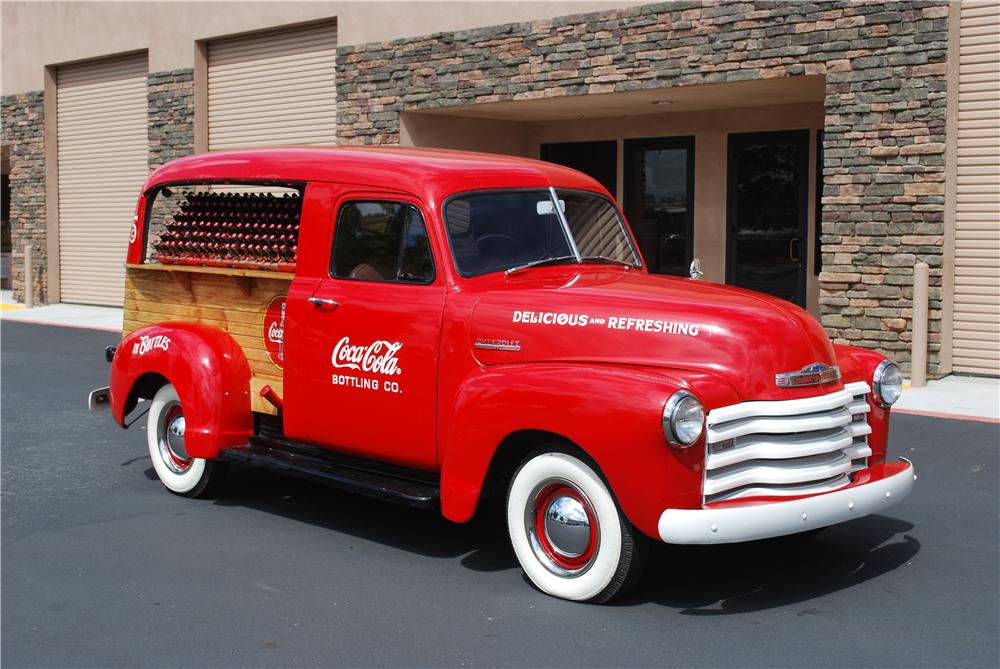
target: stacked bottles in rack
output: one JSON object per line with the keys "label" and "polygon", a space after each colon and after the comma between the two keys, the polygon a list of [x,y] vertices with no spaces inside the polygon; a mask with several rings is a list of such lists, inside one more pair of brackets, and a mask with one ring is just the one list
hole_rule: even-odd
{"label": "stacked bottles in rack", "polygon": [[294,271],[302,203],[300,194],[186,192],[175,213],[165,218],[161,234],[154,244],[157,261],[166,264],[182,264],[227,267],[240,267]]}

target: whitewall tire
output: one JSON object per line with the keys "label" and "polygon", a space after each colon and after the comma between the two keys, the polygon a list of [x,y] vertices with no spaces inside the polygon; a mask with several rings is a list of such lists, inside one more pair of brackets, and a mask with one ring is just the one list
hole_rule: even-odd
{"label": "whitewall tire", "polygon": [[178,394],[172,384],[166,384],[159,389],[152,400],[147,419],[147,438],[150,457],[155,471],[163,484],[169,491],[182,496],[197,497],[207,495],[221,480],[225,472],[224,463],[189,457],[184,447],[185,420]]}
{"label": "whitewall tire", "polygon": [[533,456],[525,461],[511,480],[506,509],[508,528],[515,553],[527,577],[542,591],[553,596],[575,601],[604,602],[623,591],[636,580],[642,566],[646,541],[623,515],[610,491],[593,467],[574,455],[558,451],[546,451]]}

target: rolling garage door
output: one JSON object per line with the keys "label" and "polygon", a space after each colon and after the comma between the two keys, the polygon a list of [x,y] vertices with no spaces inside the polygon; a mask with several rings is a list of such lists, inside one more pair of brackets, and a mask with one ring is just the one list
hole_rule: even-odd
{"label": "rolling garage door", "polygon": [[121,306],[124,292],[124,267],[130,226],[141,187],[148,173],[147,104],[147,58],[144,54],[60,67],[57,71],[58,204],[61,300],[65,302]]}
{"label": "rolling garage door", "polygon": [[267,145],[335,144],[336,114],[335,62],[337,34],[335,23],[323,24],[213,41],[208,44],[208,137],[210,150]]}
{"label": "rolling garage door", "polygon": [[1000,5],[993,0],[966,0],[961,3],[959,53],[957,176],[953,356],[953,369],[957,372],[993,375],[1000,375]]}

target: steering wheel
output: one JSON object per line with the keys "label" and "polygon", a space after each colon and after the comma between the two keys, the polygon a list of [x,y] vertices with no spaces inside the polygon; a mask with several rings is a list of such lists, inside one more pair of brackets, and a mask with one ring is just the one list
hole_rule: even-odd
{"label": "steering wheel", "polygon": [[515,245],[518,243],[516,239],[509,235],[501,233],[492,233],[483,236],[476,239],[476,245],[480,246],[485,242],[496,239],[503,240]]}

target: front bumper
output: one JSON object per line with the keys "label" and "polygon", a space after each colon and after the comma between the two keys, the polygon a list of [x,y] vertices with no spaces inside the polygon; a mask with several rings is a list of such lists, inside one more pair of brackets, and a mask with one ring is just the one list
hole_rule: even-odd
{"label": "front bumper", "polygon": [[659,537],[666,543],[679,544],[710,544],[733,543],[787,535],[824,527],[880,511],[903,499],[911,491],[916,477],[912,463],[903,461],[879,465],[857,472],[853,482],[844,488],[831,492],[792,500],[731,502],[703,509],[667,509],[661,514],[658,524]]}

